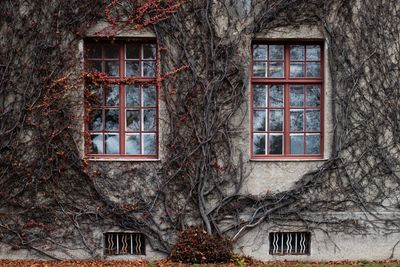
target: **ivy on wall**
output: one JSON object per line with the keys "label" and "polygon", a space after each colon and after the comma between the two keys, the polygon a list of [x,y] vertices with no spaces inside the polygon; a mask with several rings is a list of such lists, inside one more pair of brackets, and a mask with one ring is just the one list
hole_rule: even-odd
{"label": "ivy on wall", "polygon": [[[210,234],[225,234],[235,242],[249,230],[266,222],[285,224],[299,220],[312,229],[322,229],[328,231],[365,230],[366,224],[386,232],[398,232],[400,218],[382,217],[376,211],[399,211],[399,126],[400,8],[395,0],[340,1],[266,0],[248,1],[196,0],[96,1],[19,1],[4,0],[0,5],[0,241],[16,249],[30,249],[51,258],[70,257],[69,250],[78,248],[86,252],[88,257],[99,257],[100,237],[94,229],[101,231],[114,227],[144,232],[154,250],[169,253],[177,233],[196,221]],[[241,125],[235,122],[246,110],[249,73],[249,48],[255,33],[266,33],[279,26],[297,27],[304,24],[322,26],[329,46],[330,69],[333,81],[333,113],[335,133],[331,157],[319,168],[301,177],[291,190],[257,196],[246,194],[244,186],[251,172],[242,155],[233,141],[240,137]],[[113,39],[120,30],[150,28],[155,32],[161,51],[161,100],[165,110],[162,144],[164,157],[161,163],[89,162],[81,159],[83,138],[83,115],[75,112],[83,107],[83,83],[85,79],[108,79],[82,71],[78,46],[87,29],[100,20],[107,20],[110,26],[99,32],[98,38]],[[313,211],[340,212],[348,210],[359,211],[368,215],[364,222],[342,217],[325,220],[303,215]]]}

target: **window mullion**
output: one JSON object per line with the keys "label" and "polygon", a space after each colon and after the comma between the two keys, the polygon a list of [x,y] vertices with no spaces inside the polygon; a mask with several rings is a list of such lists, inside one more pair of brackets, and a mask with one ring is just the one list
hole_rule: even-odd
{"label": "window mullion", "polygon": [[[119,90],[120,96],[119,94],[120,102],[119,110],[120,116],[120,136],[119,140],[120,146],[120,152],[121,156],[126,154],[125,149],[125,120],[126,122],[125,115],[125,85],[121,84],[119,84]],[[125,53],[124,49],[125,45],[121,42],[119,49],[120,71],[120,79],[124,78],[125,76]]]}

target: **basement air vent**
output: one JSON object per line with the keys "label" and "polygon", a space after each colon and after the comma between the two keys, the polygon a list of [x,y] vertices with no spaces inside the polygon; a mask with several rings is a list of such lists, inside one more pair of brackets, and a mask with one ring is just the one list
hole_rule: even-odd
{"label": "basement air vent", "polygon": [[145,255],[145,238],[144,234],[138,233],[114,233],[116,232],[110,233],[104,233],[104,254],[107,255]]}
{"label": "basement air vent", "polygon": [[270,249],[269,253],[272,255],[310,255],[310,248],[311,234],[308,232],[271,232],[269,235],[270,245]]}

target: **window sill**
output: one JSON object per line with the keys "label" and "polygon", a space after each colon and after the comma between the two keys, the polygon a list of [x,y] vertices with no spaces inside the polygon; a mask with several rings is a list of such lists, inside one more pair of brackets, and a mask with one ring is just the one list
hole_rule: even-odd
{"label": "window sill", "polygon": [[320,162],[326,161],[329,159],[327,158],[252,158],[248,161],[253,162]]}
{"label": "window sill", "polygon": [[86,160],[90,161],[109,162],[159,162],[162,160],[159,158],[86,158]]}

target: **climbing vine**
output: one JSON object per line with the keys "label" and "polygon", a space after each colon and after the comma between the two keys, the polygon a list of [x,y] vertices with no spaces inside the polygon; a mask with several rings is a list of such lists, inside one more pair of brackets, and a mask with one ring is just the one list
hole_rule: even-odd
{"label": "climbing vine", "polygon": [[[371,226],[386,233],[398,232],[399,218],[380,215],[382,211],[399,211],[399,176],[400,8],[394,0],[339,1],[268,0],[238,1],[211,0],[81,1],[19,1],[4,0],[0,5],[0,242],[15,249],[29,249],[51,258],[70,257],[73,250],[85,251],[87,258],[101,256],[101,232],[116,228],[144,232],[154,250],[168,254],[179,232],[195,222],[210,234],[224,234],[235,242],[253,228],[265,223],[288,224],[299,221],[310,229],[362,232]],[[257,196],[246,193],[246,181],[251,178],[251,166],[237,142],[247,131],[241,123],[247,114],[250,47],[256,33],[266,33],[279,27],[297,27],[301,25],[319,26],[325,33],[333,89],[332,110],[334,133],[330,158],[313,171],[300,178],[291,189]],[[79,47],[88,29],[99,21],[106,21],[107,25],[95,35],[100,39],[115,40],[121,31],[149,29],[155,33],[160,50],[161,75],[157,81],[162,89],[160,100],[163,106],[161,140],[161,162],[92,162],[83,157],[84,134],[82,130],[84,119],[84,81],[108,83],[108,76],[88,72],[83,69]],[[334,215],[349,210],[366,214],[364,220]],[[313,212],[325,212],[332,215],[329,221],[309,214]],[[120,83],[135,83],[135,79],[124,79]]]}

